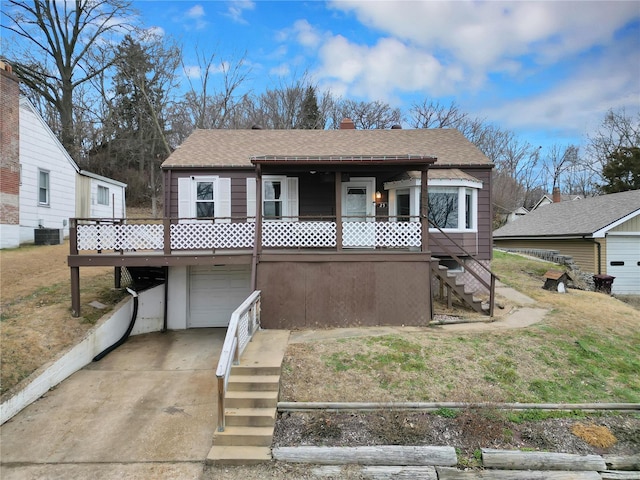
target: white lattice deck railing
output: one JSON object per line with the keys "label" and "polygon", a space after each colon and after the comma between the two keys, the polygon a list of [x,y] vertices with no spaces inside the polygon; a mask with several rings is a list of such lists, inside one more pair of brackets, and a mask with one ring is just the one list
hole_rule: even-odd
{"label": "white lattice deck railing", "polygon": [[[255,221],[199,222],[177,223],[166,221],[162,223],[141,223],[93,222],[79,223],[76,228],[77,251],[133,251],[164,250],[175,251],[238,249],[250,249],[254,247],[255,229]],[[372,221],[343,221],[342,226],[341,246],[355,248],[407,248],[420,247],[422,239],[420,222]],[[333,248],[337,247],[337,223],[333,221],[265,221],[262,225],[262,246],[266,248]],[[169,238],[169,249],[164,243]]]}
{"label": "white lattice deck railing", "polygon": [[260,328],[260,310],[261,302],[260,291],[255,291],[232,313],[216,372],[218,388],[218,431],[224,431],[225,427],[225,399],[228,381],[231,370],[233,364],[238,364],[241,356],[254,334]]}

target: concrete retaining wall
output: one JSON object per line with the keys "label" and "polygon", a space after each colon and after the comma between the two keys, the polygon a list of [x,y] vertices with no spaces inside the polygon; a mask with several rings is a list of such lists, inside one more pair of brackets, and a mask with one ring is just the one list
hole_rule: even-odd
{"label": "concrete retaining wall", "polygon": [[[5,423],[20,411],[43,395],[49,390],[91,362],[95,356],[119,340],[126,331],[130,321],[133,310],[133,301],[130,297],[123,300],[110,312],[97,322],[95,327],[87,333],[81,341],[54,361],[41,367],[23,382],[24,387],[0,405],[0,424]],[[136,323],[131,335],[160,331],[163,325],[164,297],[164,285],[139,293],[138,315]]]}

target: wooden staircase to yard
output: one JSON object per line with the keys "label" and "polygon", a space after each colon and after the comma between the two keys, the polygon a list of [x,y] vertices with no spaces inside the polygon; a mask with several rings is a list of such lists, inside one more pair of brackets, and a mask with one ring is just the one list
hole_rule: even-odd
{"label": "wooden staircase to yard", "polygon": [[217,431],[214,436],[213,445],[207,457],[207,464],[246,465],[271,461],[271,446],[276,419],[282,358],[288,341],[289,332],[278,330],[258,331],[241,358],[240,364],[233,366],[228,382],[225,404],[225,431]]}
{"label": "wooden staircase to yard", "polygon": [[465,270],[476,279],[479,284],[485,287],[488,292],[489,298],[486,304],[476,295],[474,291],[465,284],[460,277],[460,273],[451,271],[445,266],[440,264],[438,260],[434,258],[431,264],[431,270],[434,276],[439,280],[441,295],[445,287],[448,308],[452,306],[452,294],[456,294],[464,303],[477,312],[493,317],[495,304],[495,283],[499,278],[488,268],[469,253],[438,226],[429,220],[430,225],[438,230],[449,243],[455,245],[465,256],[466,263],[443,242],[437,235],[430,235],[429,239],[439,246],[444,252],[461,265],[468,265],[472,264],[480,270],[485,272],[485,278],[488,274],[489,282],[472,267]]}
{"label": "wooden staircase to yard", "polygon": [[468,306],[478,313],[489,314],[490,305],[487,303],[483,303],[483,300],[475,295],[476,292],[469,288],[467,284],[460,278],[460,272],[451,271],[445,266],[434,260],[431,265],[431,270],[433,274],[438,280],[440,284],[440,290],[439,294],[441,298],[446,298],[448,308],[452,308],[452,298],[454,294]]}

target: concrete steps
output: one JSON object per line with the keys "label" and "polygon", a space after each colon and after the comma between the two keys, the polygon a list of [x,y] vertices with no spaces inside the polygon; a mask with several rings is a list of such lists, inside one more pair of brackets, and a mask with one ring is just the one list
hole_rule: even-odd
{"label": "concrete steps", "polygon": [[207,464],[232,465],[246,465],[271,461],[271,446],[277,411],[281,365],[289,336],[289,331],[258,331],[242,356],[239,365],[233,367],[228,382],[225,398],[225,430],[215,434],[212,448],[206,459]]}

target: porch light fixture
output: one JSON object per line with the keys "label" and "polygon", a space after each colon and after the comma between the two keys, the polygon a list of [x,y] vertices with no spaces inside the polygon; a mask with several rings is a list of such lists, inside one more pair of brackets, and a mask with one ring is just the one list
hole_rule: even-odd
{"label": "porch light fixture", "polygon": [[380,191],[376,191],[375,194],[375,201],[376,207],[381,208],[385,208],[387,204],[386,203],[381,201],[382,199],[382,194]]}

